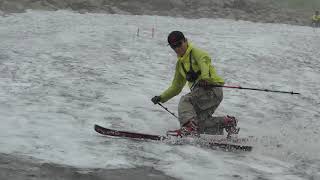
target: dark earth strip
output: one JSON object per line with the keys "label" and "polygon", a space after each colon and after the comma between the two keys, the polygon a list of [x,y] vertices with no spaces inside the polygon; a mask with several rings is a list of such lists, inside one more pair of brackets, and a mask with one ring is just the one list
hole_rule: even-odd
{"label": "dark earth strip", "polygon": [[44,163],[35,159],[30,157],[20,156],[16,156],[5,154],[0,154],[0,180],[152,180],[177,180],[177,179],[170,177],[159,171],[151,167],[140,167],[128,169],[84,169],[50,163]]}
{"label": "dark earth strip", "polygon": [[143,15],[154,15],[193,18],[221,18],[239,20],[243,20],[255,22],[292,24],[297,25],[305,25],[309,26],[311,23],[311,17],[316,9],[320,9],[320,1],[314,0],[242,0],[0,0],[0,10],[4,13],[23,12],[27,9],[46,10],[55,10],[66,9],[76,11],[82,13],[90,12],[97,13],[120,14]]}

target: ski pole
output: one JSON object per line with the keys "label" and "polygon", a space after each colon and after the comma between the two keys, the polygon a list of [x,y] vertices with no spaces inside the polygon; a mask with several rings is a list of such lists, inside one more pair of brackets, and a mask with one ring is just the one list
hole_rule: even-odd
{"label": "ski pole", "polygon": [[261,91],[270,92],[283,93],[294,94],[301,94],[296,92],[291,91],[287,91],[271,90],[267,89],[251,88],[238,86],[234,86],[220,85],[210,85],[208,86],[215,87],[219,87],[230,88],[239,89],[250,90]]}
{"label": "ski pole", "polygon": [[160,103],[157,104],[160,106],[168,112],[178,119],[178,118],[175,114],[168,110],[169,109],[165,107]]}

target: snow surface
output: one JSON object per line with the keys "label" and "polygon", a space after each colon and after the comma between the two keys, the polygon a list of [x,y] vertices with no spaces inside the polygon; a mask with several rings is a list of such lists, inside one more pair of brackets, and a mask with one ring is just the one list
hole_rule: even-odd
{"label": "snow surface", "polygon": [[[202,19],[190,20],[182,18],[93,14],[81,14],[65,11],[47,12],[29,11],[21,14],[12,14],[6,17],[0,17],[0,148],[0,152],[33,156],[46,161],[82,167],[125,168],[140,166],[151,166],[171,176],[187,180],[208,179],[224,180],[233,179],[262,179],[283,180],[320,179],[320,146],[319,142],[320,112],[319,90],[320,66],[320,29],[305,27],[276,24],[267,24],[217,19]],[[224,89],[224,100],[217,111],[217,115],[231,114],[239,118],[240,137],[253,136],[259,139],[251,153],[232,153],[211,150],[190,145],[169,145],[157,142],[145,142],[103,137],[94,132],[93,127],[96,123],[106,127],[155,134],[162,134],[179,126],[175,118],[160,107],[152,104],[150,100],[154,95],[158,95],[170,85],[174,71],[176,59],[175,54],[167,45],[166,38],[168,33],[173,30],[181,30],[194,45],[204,49],[211,54],[219,75],[225,78],[227,85],[238,85],[249,87],[298,92],[302,95],[295,95],[232,89]],[[169,110],[176,112],[179,96],[164,104]],[[188,92],[187,86],[180,95]],[[152,38],[152,27],[155,31]]]}

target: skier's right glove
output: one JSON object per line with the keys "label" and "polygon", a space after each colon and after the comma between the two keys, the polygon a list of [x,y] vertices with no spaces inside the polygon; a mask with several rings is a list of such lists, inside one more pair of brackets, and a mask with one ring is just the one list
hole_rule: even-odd
{"label": "skier's right glove", "polygon": [[198,84],[200,87],[204,87],[205,88],[209,87],[209,83],[205,80],[199,80]]}
{"label": "skier's right glove", "polygon": [[161,100],[161,96],[154,96],[151,100],[154,104],[158,104]]}

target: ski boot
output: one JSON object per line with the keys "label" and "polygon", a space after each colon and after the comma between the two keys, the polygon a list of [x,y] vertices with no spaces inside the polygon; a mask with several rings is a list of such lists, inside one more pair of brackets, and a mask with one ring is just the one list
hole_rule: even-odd
{"label": "ski boot", "polygon": [[192,136],[199,136],[198,129],[198,128],[197,124],[193,121],[189,121],[186,123],[179,129],[171,131],[167,131],[167,136],[175,136],[179,137]]}
{"label": "ski boot", "polygon": [[227,138],[230,138],[232,134],[238,134],[240,129],[240,128],[237,127],[238,120],[233,116],[228,116],[228,115],[224,117],[224,120],[223,125],[225,129],[228,134],[227,133]]}

